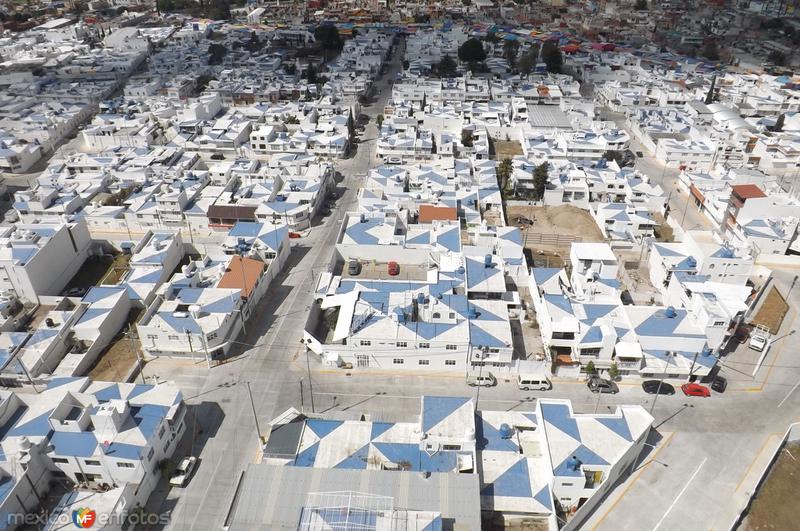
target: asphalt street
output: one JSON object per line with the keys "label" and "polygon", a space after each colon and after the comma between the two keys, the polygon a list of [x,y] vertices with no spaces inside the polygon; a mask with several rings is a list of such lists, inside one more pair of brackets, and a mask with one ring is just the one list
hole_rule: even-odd
{"label": "asphalt street", "polygon": [[[344,176],[338,187],[342,194],[331,214],[301,239],[295,241],[290,259],[284,271],[274,282],[255,314],[264,318],[248,324],[248,334],[240,338],[244,352],[230,362],[208,370],[204,366],[157,364],[148,365],[144,375],[176,380],[181,385],[193,412],[190,451],[200,457],[200,463],[189,485],[183,489],[173,489],[164,496],[163,486],[149,501],[148,510],[160,513],[171,511],[171,521],[167,529],[218,529],[223,526],[240,474],[257,455],[258,443],[256,420],[263,434],[269,421],[289,407],[299,407],[302,401],[300,393],[305,358],[300,358],[302,331],[313,299],[312,286],[315,274],[327,269],[334,251],[334,240],[344,214],[356,205],[356,195],[364,176],[376,163],[375,152],[378,133],[374,118],[382,112],[391,92],[389,81],[401,66],[402,48],[395,53],[388,73],[376,83],[376,93],[371,103],[361,109],[370,118],[354,156],[337,164],[337,170]],[[309,383],[306,376],[305,389],[309,391]],[[308,393],[304,399],[310,401],[312,397]]]}
{"label": "asphalt street", "polygon": [[[256,313],[262,318],[248,324],[248,335],[241,337],[243,353],[229,362],[211,369],[188,361],[157,360],[148,364],[145,373],[148,378],[172,379],[181,387],[193,414],[187,452],[200,456],[200,466],[186,488],[158,491],[147,508],[155,512],[171,511],[170,530],[222,528],[242,470],[258,459],[258,427],[266,434],[267,422],[290,407],[310,409],[320,412],[359,412],[390,420],[414,420],[419,413],[421,395],[477,396],[477,389],[467,387],[461,374],[396,374],[371,370],[344,370],[324,368],[307,357],[299,342],[312,299],[313,276],[328,267],[343,214],[354,206],[361,179],[375,163],[376,115],[381,113],[391,91],[387,82],[398,69],[402,51],[397,52],[389,73],[378,85],[374,102],[362,109],[370,118],[355,156],[336,165],[344,178],[339,187],[344,193],[330,215],[295,244],[285,272],[278,277]],[[653,409],[655,426],[649,454],[641,459],[630,478],[616,488],[591,517],[586,530],[728,529],[759,479],[758,475],[790,423],[800,420],[800,366],[797,344],[791,340],[776,342],[754,377],[754,355],[744,345],[725,358],[723,373],[730,380],[728,392],[705,399],[685,397],[681,394],[660,397]],[[553,391],[537,393],[519,391],[509,377],[497,373],[499,386],[480,390],[479,406],[483,409],[533,409],[536,397],[568,398],[579,413],[607,412],[618,404],[639,404],[651,409],[653,397],[643,393],[637,382],[622,382],[619,395],[592,395],[582,382],[555,380]],[[637,163],[648,175],[662,177],[668,192],[676,174],[646,156]],[[786,296],[794,271],[777,270],[775,283]],[[710,226],[690,204],[684,227]],[[783,323],[781,335],[797,327],[794,309]],[[682,211],[686,197],[673,192],[672,211]],[[792,308],[800,307],[800,285],[789,294]]]}

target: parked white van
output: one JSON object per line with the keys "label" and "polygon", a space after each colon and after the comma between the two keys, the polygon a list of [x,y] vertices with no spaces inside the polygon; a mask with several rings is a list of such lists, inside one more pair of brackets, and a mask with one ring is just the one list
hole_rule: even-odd
{"label": "parked white van", "polygon": [[522,390],[549,390],[552,388],[552,384],[546,376],[541,374],[518,374],[518,388]]}

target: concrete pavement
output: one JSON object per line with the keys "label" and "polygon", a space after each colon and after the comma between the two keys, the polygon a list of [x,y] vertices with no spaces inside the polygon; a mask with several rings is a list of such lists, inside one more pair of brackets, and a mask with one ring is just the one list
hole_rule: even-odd
{"label": "concrete pavement", "polygon": [[[249,334],[241,338],[243,353],[227,363],[208,370],[200,364],[171,365],[170,360],[160,360],[147,365],[145,376],[176,380],[183,390],[197,424],[189,442],[202,461],[186,489],[174,489],[151,500],[150,509],[156,512],[173,511],[169,529],[217,529],[222,526],[242,470],[256,458],[258,444],[256,422],[264,433],[269,420],[289,407],[310,406],[309,383],[313,383],[315,411],[355,411],[393,420],[411,420],[419,414],[419,398],[422,394],[476,396],[478,389],[467,387],[461,374],[395,374],[387,371],[331,370],[310,362],[311,382],[299,340],[311,302],[314,274],[328,267],[343,214],[355,204],[360,179],[374,164],[377,133],[373,118],[381,112],[390,92],[387,81],[398,68],[402,51],[396,52],[391,71],[378,85],[376,101],[362,110],[372,118],[355,155],[337,164],[345,191],[332,214],[295,244],[287,270],[278,277],[256,313],[264,318],[248,325]],[[760,469],[787,425],[797,419],[800,408],[798,349],[792,342],[773,348],[754,380],[739,364],[748,363],[742,353],[734,351],[722,372],[731,381],[728,392],[703,399],[677,395],[660,397],[654,409],[656,431],[652,437],[650,454],[642,458],[629,479],[617,487],[591,518],[586,528],[603,530],[709,528],[729,528],[755,486]],[[643,393],[637,382],[622,382],[619,395],[592,395],[582,382],[556,380],[552,392],[522,392],[500,372],[498,387],[479,390],[481,409],[528,409],[538,396],[569,398],[578,412],[604,412],[618,404],[640,404],[650,409],[652,397]],[[653,177],[663,171],[646,159],[644,171]],[[779,272],[778,282],[785,291],[790,272]],[[789,297],[794,308],[800,303],[800,286]],[[797,326],[794,313],[784,323],[785,330]],[[673,214],[684,206],[674,193]],[[687,229],[695,222],[687,211]],[[255,419],[250,404],[250,391],[256,412]]]}
{"label": "concrete pavement", "polygon": [[157,374],[162,379],[173,377],[189,387],[186,399],[197,421],[197,430],[189,433],[194,451],[201,459],[194,476],[186,488],[159,491],[148,503],[148,510],[160,513],[171,511],[170,529],[219,529],[223,525],[241,473],[257,454],[258,444],[257,422],[263,435],[270,420],[290,406],[298,407],[304,399],[310,401],[310,395],[301,398],[301,378],[305,377],[306,393],[310,383],[304,370],[300,340],[313,297],[312,287],[315,272],[326,270],[335,251],[333,244],[344,214],[355,206],[362,177],[375,163],[376,140],[379,133],[373,119],[382,112],[391,92],[387,79],[399,70],[402,53],[400,48],[395,54],[388,74],[377,85],[377,92],[373,102],[361,110],[371,118],[354,156],[337,163],[337,170],[345,177],[339,185],[345,191],[333,212],[303,238],[294,242],[292,252],[284,272],[276,278],[255,314],[264,318],[248,324],[248,334],[239,338],[243,352],[234,359],[207,371],[204,379],[201,365],[176,370],[171,368],[168,361],[153,363],[144,368],[146,378]]}

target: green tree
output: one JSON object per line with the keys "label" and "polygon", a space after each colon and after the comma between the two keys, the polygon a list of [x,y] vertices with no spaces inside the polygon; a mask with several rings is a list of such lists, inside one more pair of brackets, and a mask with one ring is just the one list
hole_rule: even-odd
{"label": "green tree", "polygon": [[462,130],[461,139],[461,144],[465,147],[472,147],[474,139],[473,132],[470,130],[466,129]]}
{"label": "green tree", "polygon": [[288,115],[283,121],[284,124],[289,125],[296,125],[300,123],[298,118],[294,115]]}
{"label": "green tree", "polygon": [[776,132],[782,132],[783,130],[785,119],[785,114],[781,113],[778,117],[774,126],[772,126],[771,131]]}
{"label": "green tree", "polygon": [[209,53],[208,65],[218,65],[222,63],[222,59],[226,55],[227,51],[224,45],[217,43],[212,43],[209,47],[208,51]]}
{"label": "green tree", "polygon": [[767,60],[777,66],[784,66],[786,62],[786,55],[782,52],[778,50],[773,50],[767,55]]}
{"label": "green tree", "polygon": [[549,163],[544,162],[535,168],[533,176],[533,195],[536,200],[539,200],[543,198],[549,175]]}
{"label": "green tree", "polygon": [[615,161],[620,164],[624,159],[624,155],[621,151],[615,150],[608,150],[603,153],[603,158],[608,161]]}
{"label": "green tree", "polygon": [[375,119],[376,124],[379,130],[381,128],[384,121],[384,118],[382,114],[378,114]]}
{"label": "green tree", "polygon": [[461,61],[469,63],[475,63],[483,61],[486,57],[486,52],[484,51],[482,43],[478,39],[472,38],[466,41],[458,50],[458,56]]}
{"label": "green tree", "polygon": [[534,68],[538,59],[539,53],[539,48],[537,45],[533,45],[528,51],[524,53],[522,57],[519,60],[517,65],[519,70],[521,74],[528,75]]}
{"label": "green tree", "polygon": [[616,362],[615,362],[610,365],[608,372],[608,376],[613,380],[615,380],[619,377],[620,373],[618,366]]}
{"label": "green tree", "polygon": [[505,158],[500,163],[497,168],[497,175],[501,191],[507,194],[510,190],[509,189],[510,179],[512,172],[513,168],[513,164],[511,158]]}
{"label": "green tree", "polygon": [[585,365],[585,370],[586,374],[591,375],[597,374],[596,373],[596,368],[593,362],[594,361],[590,361]]}
{"label": "green tree", "polygon": [[207,10],[207,17],[214,20],[227,20],[231,18],[230,7],[228,0],[212,0]]}
{"label": "green tree", "polygon": [[457,72],[457,63],[450,56],[446,54],[437,65],[437,69],[440,76],[445,77],[453,77]]}
{"label": "green tree", "polygon": [[325,50],[337,50],[341,49],[343,45],[343,41],[335,25],[331,24],[324,24],[319,26],[315,29],[314,34],[316,41],[320,43]]}
{"label": "green tree", "polygon": [[503,45],[503,57],[508,61],[509,65],[513,68],[516,63],[516,58],[518,53],[519,47],[518,41],[512,40],[506,40]]}
{"label": "green tree", "polygon": [[548,41],[544,43],[541,52],[542,58],[547,67],[548,72],[557,73],[561,73],[563,64],[563,57],[556,41]]}
{"label": "green tree", "polygon": [[354,118],[353,118],[352,110],[348,113],[348,117],[346,125],[348,132],[349,141],[351,145],[355,143],[356,137],[356,132]]}
{"label": "green tree", "polygon": [[701,53],[702,56],[712,61],[716,61],[720,58],[718,46],[715,40],[708,40],[705,44]]}
{"label": "green tree", "polygon": [[714,95],[716,80],[716,75],[712,77],[711,85],[705,99],[704,103],[707,105],[713,103],[715,100],[715,93]]}

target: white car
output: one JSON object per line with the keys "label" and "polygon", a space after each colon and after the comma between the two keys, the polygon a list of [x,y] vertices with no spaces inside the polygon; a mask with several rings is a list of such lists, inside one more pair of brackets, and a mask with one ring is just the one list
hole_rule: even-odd
{"label": "white car", "polygon": [[482,374],[473,374],[467,375],[466,380],[467,385],[472,386],[480,386],[491,387],[497,385],[497,380],[492,374],[487,372]]}
{"label": "white car", "polygon": [[197,458],[193,456],[182,458],[169,481],[170,486],[182,487],[186,484],[197,462]]}
{"label": "white car", "polygon": [[762,352],[767,344],[767,338],[761,335],[752,335],[749,344],[749,348],[750,348],[758,352]]}

